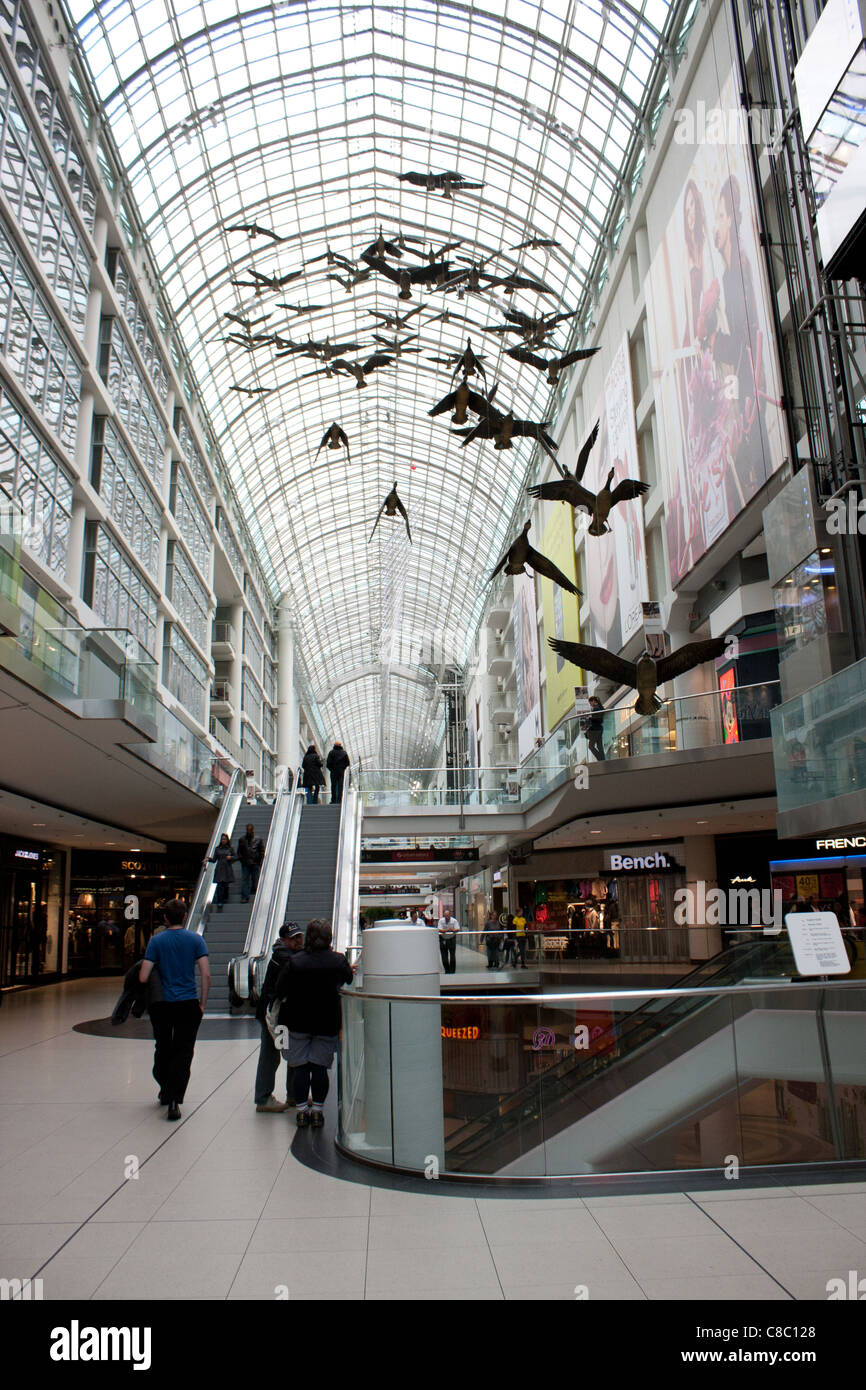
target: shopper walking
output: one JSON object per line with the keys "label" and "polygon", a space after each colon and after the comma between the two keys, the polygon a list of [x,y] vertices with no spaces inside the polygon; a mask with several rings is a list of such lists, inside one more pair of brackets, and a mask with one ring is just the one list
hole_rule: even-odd
{"label": "shopper walking", "polygon": [[[168,928],[149,941],[139,973],[140,983],[146,984],[155,965],[158,969],[163,999],[149,1005],[155,1045],[152,1073],[159,1086],[159,1104],[168,1106],[167,1119],[173,1121],[181,1119],[180,1108],[189,1080],[196,1039],[211,985],[207,945],[201,935],[185,929],[186,905],[178,900],[171,900],[164,909]],[[201,978],[201,999],[198,994],[195,975],[196,964]]]}
{"label": "shopper walking", "polygon": [[314,744],[308,747],[302,761],[302,785],[305,792],[307,804],[318,804],[320,788],[325,785],[325,779],[322,760]]}
{"label": "shopper walking", "polygon": [[350,764],[350,760],[340,741],[336,740],[327,758],[326,766],[330,775],[331,795],[331,804],[340,803],[342,799],[343,784],[346,771]]}
{"label": "shopper walking", "polygon": [[273,1093],[276,1078],[281,1060],[281,1054],[274,1040],[266,1018],[267,1011],[275,995],[277,981],[283,968],[292,957],[303,949],[304,933],[297,923],[287,923],[281,926],[269,961],[255,1017],[260,1021],[261,1039],[254,1094],[257,1113],[281,1113],[294,1104],[291,1067],[287,1067],[286,1088],[286,1103],[278,1101]]}
{"label": "shopper walking", "polygon": [[232,866],[236,859],[228,834],[224,833],[209,862],[216,864],[214,879],[216,886],[216,892],[215,901],[217,910],[221,911],[229,896],[229,886],[234,883],[234,871]]}
{"label": "shopper walking", "polygon": [[255,835],[255,826],[250,822],[246,827],[245,834],[238,840],[237,857],[241,864],[241,902],[248,902],[251,894],[255,894],[257,888],[265,851],[264,841]]}
{"label": "shopper walking", "polygon": [[353,981],[353,972],[347,958],[331,949],[332,932],[330,923],[324,919],[312,919],[307,926],[303,950],[288,960],[282,969],[276,983],[276,997],[283,1001],[278,1021],[288,1029],[287,1063],[293,1068],[293,1088],[297,1109],[296,1121],[299,1127],[320,1127],[324,1124],[323,1107],[329,1088],[328,1074],[338,1045],[341,1022],[340,987]]}
{"label": "shopper walking", "polygon": [[505,919],[505,928],[502,936],[503,966],[516,965],[516,941],[513,915],[508,913]]}
{"label": "shopper walking", "polygon": [[520,968],[526,969],[526,950],[527,936],[526,932],[527,922],[519,907],[518,913],[513,916],[512,923],[514,931],[513,949],[515,967],[517,963],[517,953],[520,957]]}
{"label": "shopper walking", "polygon": [[438,923],[440,950],[444,970],[446,974],[456,973],[456,937],[460,927],[459,923],[447,907]]}

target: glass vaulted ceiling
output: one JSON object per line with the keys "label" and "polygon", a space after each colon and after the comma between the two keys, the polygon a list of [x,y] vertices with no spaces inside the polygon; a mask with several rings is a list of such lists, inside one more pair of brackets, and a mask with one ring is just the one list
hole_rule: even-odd
{"label": "glass vaulted ceiling", "polygon": [[[431,421],[426,411],[451,389],[449,371],[429,361],[473,342],[498,386],[497,406],[525,417],[550,420],[556,403],[544,375],[503,355],[517,339],[484,335],[481,327],[502,322],[502,308],[590,311],[606,249],[608,253],[654,116],[673,44],[669,0],[488,0],[487,4],[427,3],[387,4],[134,0],[68,1],[81,46],[215,428],[275,591],[291,597],[295,627],[328,730],[368,763],[407,768],[429,765],[442,725],[442,661],[464,661],[482,612],[487,578],[517,519],[533,453],[527,440],[507,453],[452,437],[448,414]],[[459,238],[456,256],[498,257],[487,269],[503,275],[522,267],[554,293],[465,294],[413,286],[411,304],[397,299],[397,286],[377,273],[347,292],[323,257],[328,248],[355,263],[380,230],[420,238],[403,261]],[[423,304],[405,330],[423,350],[372,374],[361,390],[349,376],[325,374],[322,361],[225,340],[236,327],[225,315],[268,316],[262,328],[283,338],[362,342],[344,356],[362,360],[392,334],[371,311],[403,312]],[[456,170],[485,187],[444,197],[397,180],[405,170]],[[396,478],[414,538],[385,517],[368,545],[377,510]],[[306,267],[305,276],[277,291],[234,286],[256,272],[282,276]],[[330,422],[338,420],[349,439],[350,454],[317,449]],[[240,222],[271,227],[282,241],[229,230]],[[554,238],[558,249],[510,250],[529,237]],[[562,352],[575,338],[571,321],[551,341]],[[253,398],[231,390],[232,384],[269,392]],[[319,306],[300,317],[280,305]]]}

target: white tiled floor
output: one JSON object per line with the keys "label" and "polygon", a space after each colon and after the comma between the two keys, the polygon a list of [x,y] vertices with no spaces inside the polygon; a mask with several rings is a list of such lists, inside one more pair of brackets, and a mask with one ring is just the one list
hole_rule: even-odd
{"label": "white tiled floor", "polygon": [[[46,1299],[357,1299],[632,1300],[709,1299],[777,1300],[826,1298],[827,1279],[866,1273],[866,1182],[716,1191],[545,1196],[521,1192],[500,1197],[431,1184],[418,1192],[392,1189],[327,1176],[296,1160],[289,1150],[296,1133],[292,1115],[256,1115],[251,1099],[257,1041],[199,1042],[182,1124],[168,1125],[155,1099],[149,1042],[75,1034],[73,1023],[108,1014],[117,991],[116,982],[78,982],[6,997],[0,1016],[0,1278],[41,1277]],[[327,1132],[300,1136],[303,1143],[330,1144]]]}

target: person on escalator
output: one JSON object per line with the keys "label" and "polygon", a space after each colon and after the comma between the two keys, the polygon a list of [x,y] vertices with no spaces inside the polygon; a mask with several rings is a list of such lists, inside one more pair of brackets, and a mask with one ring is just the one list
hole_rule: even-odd
{"label": "person on escalator", "polygon": [[314,744],[308,747],[303,759],[301,767],[302,773],[302,785],[305,792],[307,804],[318,804],[320,788],[324,786],[325,782],[322,760]]}
{"label": "person on escalator", "polygon": [[338,1045],[341,1026],[340,987],[353,981],[353,970],[345,955],[331,950],[332,934],[331,924],[326,919],[312,919],[307,926],[303,949],[286,962],[277,979],[275,997],[283,1001],[278,1022],[288,1029],[287,1062],[293,1069],[293,1090],[297,1107],[296,1120],[298,1126],[319,1128],[324,1124],[323,1107],[329,1088],[328,1074]]}
{"label": "person on escalator", "polygon": [[292,1086],[292,1068],[287,1066],[286,1091],[286,1103],[278,1101],[273,1093],[281,1056],[267,1021],[267,1011],[275,996],[277,981],[287,961],[303,949],[303,932],[297,923],[287,922],[280,928],[267,969],[256,1011],[261,1030],[261,1040],[254,1092],[256,1111],[260,1113],[282,1113],[295,1104]]}
{"label": "person on escalator", "polygon": [[214,880],[216,887],[215,903],[217,911],[222,911],[223,907],[229,896],[229,886],[234,883],[234,871],[232,866],[237,857],[234,852],[228,834],[224,833],[209,862],[217,864],[214,874]]}
{"label": "person on escalator", "polygon": [[326,766],[330,775],[331,791],[331,804],[340,803],[342,799],[343,784],[346,771],[350,765],[350,760],[340,741],[336,740],[326,760]]}
{"label": "person on escalator", "polygon": [[251,894],[255,895],[265,852],[264,842],[261,837],[256,837],[254,824],[249,823],[243,836],[238,839],[237,857],[241,864],[242,879],[241,896],[241,903],[248,902]]}

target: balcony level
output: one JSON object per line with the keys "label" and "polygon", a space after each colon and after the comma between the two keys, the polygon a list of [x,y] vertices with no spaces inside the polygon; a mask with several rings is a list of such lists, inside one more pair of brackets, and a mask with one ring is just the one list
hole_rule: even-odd
{"label": "balcony level", "polygon": [[866,660],[861,660],[778,706],[772,713],[772,740],[778,796],[778,831],[781,838],[821,836],[824,832],[843,836],[848,829],[860,833],[866,820]]}

